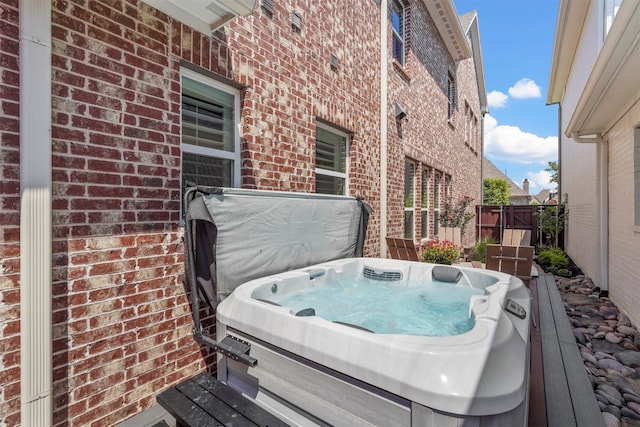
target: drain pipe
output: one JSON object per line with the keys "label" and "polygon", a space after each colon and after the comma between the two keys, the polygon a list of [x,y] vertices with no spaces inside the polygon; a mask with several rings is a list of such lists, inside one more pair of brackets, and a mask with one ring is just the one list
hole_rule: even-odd
{"label": "drain pipe", "polygon": [[609,290],[608,255],[609,257],[608,210],[608,148],[606,139],[600,134],[594,134],[586,136],[572,133],[571,138],[578,143],[595,143],[597,160],[596,171],[597,183],[596,181],[597,214],[598,218],[596,226],[596,238],[599,243],[596,248],[597,252],[596,259],[596,283],[600,288],[600,296],[608,296]]}
{"label": "drain pipe", "polygon": [[21,424],[25,426],[41,426],[52,425],[52,328],[51,253],[52,249],[51,150],[51,2],[47,0],[19,0],[20,30],[19,62],[20,72],[20,252],[21,368]]}
{"label": "drain pipe", "polygon": [[381,15],[380,20],[380,258],[387,258],[387,247],[385,238],[387,234],[387,181],[388,145],[387,134],[388,126],[387,119],[388,102],[387,97],[388,93],[387,82],[388,78],[387,57],[387,18],[388,10],[386,0],[380,2]]}

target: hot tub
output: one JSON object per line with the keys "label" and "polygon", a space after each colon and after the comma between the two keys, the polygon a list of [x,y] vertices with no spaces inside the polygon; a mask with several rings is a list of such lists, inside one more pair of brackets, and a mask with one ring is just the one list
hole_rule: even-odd
{"label": "hot tub", "polygon": [[[306,425],[349,425],[420,426],[427,425],[522,426],[527,424],[529,379],[530,329],[530,294],[520,279],[494,271],[374,258],[351,258],[328,262],[252,280],[238,287],[217,306],[217,335],[247,347],[249,355],[258,362],[254,367],[243,364],[227,356],[219,356],[218,377],[293,424]],[[401,317],[403,309],[395,309],[396,313],[376,312],[354,317],[363,321],[326,314],[321,302],[302,302],[303,308],[295,307],[293,302],[282,304],[288,295],[302,295],[316,289],[333,286],[341,304],[351,305],[355,313],[363,302],[356,298],[350,302],[341,285],[351,280],[358,281],[358,286],[389,287],[377,297],[390,306],[409,288],[427,303],[435,297],[425,291],[435,283],[442,293],[468,292],[463,309],[465,319],[452,322],[460,328],[437,333],[425,326],[407,330],[401,325],[396,328],[394,320]],[[419,324],[420,310],[399,323]],[[376,314],[382,326],[376,326]]]}

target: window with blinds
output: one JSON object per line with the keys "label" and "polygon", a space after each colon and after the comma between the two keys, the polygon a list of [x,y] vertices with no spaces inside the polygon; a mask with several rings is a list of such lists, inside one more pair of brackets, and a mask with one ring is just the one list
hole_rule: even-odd
{"label": "window with blinds", "polygon": [[239,93],[236,89],[227,87],[216,81],[184,68],[182,75],[181,119],[182,187],[183,193],[187,186],[197,185],[233,187],[239,182],[239,137],[236,130],[236,125],[239,118]]}
{"label": "window with blinds", "polygon": [[347,190],[347,170],[348,148],[348,135],[325,125],[317,124],[316,129],[316,192],[326,194],[345,195]]}
{"label": "window with blinds", "polygon": [[415,186],[415,173],[416,165],[412,162],[408,160],[405,160],[404,190],[404,238],[409,239],[414,239],[415,205],[414,206]]}

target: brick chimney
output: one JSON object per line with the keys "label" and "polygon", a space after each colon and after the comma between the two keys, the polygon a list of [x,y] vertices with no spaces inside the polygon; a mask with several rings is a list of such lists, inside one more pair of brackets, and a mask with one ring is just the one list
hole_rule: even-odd
{"label": "brick chimney", "polygon": [[523,181],[523,191],[525,195],[528,195],[529,193],[529,182],[527,178],[526,177]]}

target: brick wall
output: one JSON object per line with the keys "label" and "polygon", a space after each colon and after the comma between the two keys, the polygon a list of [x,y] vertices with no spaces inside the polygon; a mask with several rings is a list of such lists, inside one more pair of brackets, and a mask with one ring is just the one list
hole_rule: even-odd
{"label": "brick wall", "polygon": [[[193,342],[191,312],[183,282],[183,246],[180,226],[180,66],[182,60],[246,86],[242,91],[242,186],[249,188],[315,192],[315,131],[318,120],[350,133],[349,194],[362,196],[374,209],[364,254],[378,256],[380,221],[379,6],[371,0],[344,2],[277,2],[272,18],[259,14],[232,22],[224,30],[205,36],[137,1],[53,1],[52,28],[53,299],[54,425],[113,425],[153,405],[157,392],[203,369],[215,369],[213,354]],[[404,158],[408,158],[452,176],[453,195],[474,195],[472,182],[480,179],[475,155],[466,150],[457,117],[451,125],[446,121],[446,75],[440,72],[454,66],[425,11],[414,5],[410,27],[430,35],[426,46],[414,41],[404,71],[390,64],[389,123],[393,124],[393,100],[400,99],[410,112],[409,120],[389,128],[390,225],[402,227]],[[4,274],[0,277],[3,369],[0,420],[8,425],[19,424],[19,248],[18,43],[18,3],[0,0],[2,101],[0,212],[3,224],[0,257]],[[458,67],[460,98],[477,107],[472,88],[462,82],[471,67],[462,62]],[[291,30],[291,10],[302,16],[302,32]],[[212,312],[200,313],[214,334]],[[330,55],[338,57],[338,68],[330,66]]]}
{"label": "brick wall", "polygon": [[[366,244],[367,254],[379,253],[379,175],[379,84],[379,8],[370,0],[342,2],[302,2],[289,0],[276,2],[272,18],[257,12],[252,17],[233,22],[227,35],[235,79],[248,87],[244,94],[242,117],[243,124],[242,181],[244,187],[251,188],[315,192],[315,128],[317,120],[322,120],[350,133],[349,172],[349,195],[363,196],[374,209]],[[302,16],[302,31],[298,33],[291,28],[291,11]],[[338,59],[338,69],[331,68],[330,57],[333,53]]]}
{"label": "brick wall", "polygon": [[192,339],[193,322],[183,283],[183,245],[179,227],[180,203],[180,97],[179,60],[184,59],[225,75],[229,74],[220,51],[223,43],[190,30],[141,3],[117,2],[71,3],[60,1],[53,3],[52,22],[53,138],[53,253],[54,425],[112,425],[154,404],[158,391],[212,364],[215,358]]}
{"label": "brick wall", "polygon": [[[473,59],[455,62],[448,52],[433,22],[422,2],[415,2],[409,7],[411,36],[408,42],[406,62],[403,67],[395,61],[390,68],[389,103],[392,109],[395,101],[399,102],[408,114],[406,119],[396,123],[390,109],[389,144],[389,235],[402,236],[404,232],[404,158],[417,163],[417,177],[422,167],[451,177],[451,201],[454,205],[462,196],[471,196],[477,201],[481,200],[481,147],[474,148],[465,143],[464,128],[465,101],[469,105],[480,122],[481,116]],[[450,72],[454,75],[457,88],[457,104],[451,121],[447,121],[447,77]],[[431,187],[430,231],[433,231],[433,187]],[[465,238],[468,243],[474,240],[473,227],[469,225]],[[441,212],[445,199],[442,186],[440,190]],[[420,230],[420,217],[416,215],[415,229]],[[415,186],[419,190],[421,182],[418,178]],[[434,236],[419,236],[429,238]]]}
{"label": "brick wall", "polygon": [[0,349],[0,423],[13,426],[19,422],[20,402],[20,369],[19,278],[20,272],[19,255],[20,251],[19,240],[19,162],[19,76],[18,72],[19,52],[18,36],[19,30],[19,19],[17,1],[0,0],[0,188]]}

